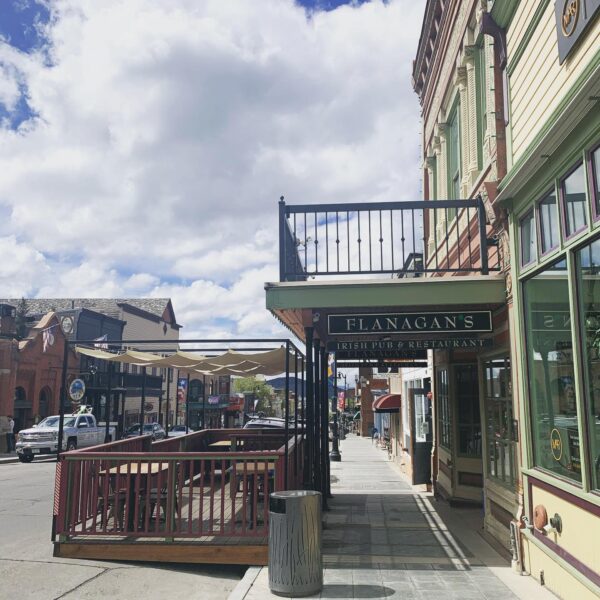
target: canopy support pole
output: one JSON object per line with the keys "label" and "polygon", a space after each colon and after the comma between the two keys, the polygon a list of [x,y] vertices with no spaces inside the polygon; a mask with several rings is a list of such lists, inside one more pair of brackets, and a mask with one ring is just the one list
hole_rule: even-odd
{"label": "canopy support pole", "polygon": [[304,455],[305,459],[304,482],[306,488],[314,490],[314,465],[313,461],[314,443],[314,375],[313,352],[313,327],[305,327],[306,353],[306,388],[305,401],[306,423],[306,442]]}
{"label": "canopy support pole", "polygon": [[321,366],[320,340],[316,339],[313,342],[314,368],[314,403],[313,407],[314,421],[314,452],[313,459],[315,478],[314,484],[317,491],[322,491],[322,483],[321,444],[321,400],[322,391],[321,378],[322,371]]}
{"label": "canopy support pole", "polygon": [[288,463],[289,453],[289,393],[290,389],[289,372],[290,368],[289,359],[289,342],[286,343],[285,374],[285,429],[284,427],[285,435],[284,466],[284,474],[285,490],[289,490],[289,481],[288,479],[289,475],[288,471],[289,467]]}
{"label": "canopy support pole", "polygon": [[141,394],[140,417],[140,436],[143,435],[144,415],[145,404],[146,390],[146,368],[144,365],[142,368],[142,383]]}
{"label": "canopy support pole", "polygon": [[327,499],[330,494],[329,489],[329,459],[328,418],[329,407],[328,392],[328,367],[327,354],[325,346],[321,344],[320,351],[321,377],[321,451],[320,461],[321,459],[321,468],[322,478],[321,485],[323,509],[328,511]]}
{"label": "canopy support pole", "polygon": [[169,436],[169,423],[170,401],[170,385],[172,377],[172,371],[169,367],[166,372],[167,381],[166,398],[166,403],[165,426],[165,435],[167,439]]}

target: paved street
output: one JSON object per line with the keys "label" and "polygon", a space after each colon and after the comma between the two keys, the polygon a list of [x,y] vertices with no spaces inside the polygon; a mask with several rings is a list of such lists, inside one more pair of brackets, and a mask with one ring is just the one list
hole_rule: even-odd
{"label": "paved street", "polygon": [[[387,458],[387,453],[373,446],[370,440],[349,435],[342,444],[342,463],[332,463],[332,491],[331,510],[324,514],[324,589],[316,598],[388,598],[402,600],[556,600],[554,596],[529,577],[521,577],[510,568],[509,564],[486,543],[479,533],[480,509],[450,509],[444,502],[437,502],[428,494],[416,493]],[[260,600],[279,597],[268,592],[268,569],[254,570],[254,579],[247,577],[232,596],[231,600]]]}
{"label": "paved street", "polygon": [[63,599],[75,600],[107,597],[115,599],[164,599],[168,597],[209,600],[225,599],[245,572],[241,567],[230,567],[187,565],[168,565],[160,566],[142,563],[119,563],[52,558],[51,519],[55,462],[34,462],[30,464],[0,464],[0,599],[52,600]]}

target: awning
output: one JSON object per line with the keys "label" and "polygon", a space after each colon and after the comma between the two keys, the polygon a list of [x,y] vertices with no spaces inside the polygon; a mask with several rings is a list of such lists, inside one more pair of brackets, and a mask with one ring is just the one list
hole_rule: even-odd
{"label": "awning", "polygon": [[164,357],[153,353],[130,350],[120,353],[114,353],[107,351],[77,346],[75,352],[93,358],[113,362],[132,364],[147,367],[168,367],[190,372],[203,374],[245,376],[258,374],[270,376],[286,372],[286,368],[292,371],[294,367],[295,354],[291,353],[286,357],[287,350],[283,347],[272,350],[266,350],[262,352],[246,353],[230,350],[218,356],[208,357],[190,352],[186,352],[179,350],[172,354]]}
{"label": "awning", "polygon": [[387,394],[380,397],[374,401],[372,407],[374,412],[381,413],[398,413],[400,409],[401,405],[401,394]]}
{"label": "awning", "polygon": [[357,420],[361,418],[361,414],[359,410],[355,415],[354,414],[353,420]]}

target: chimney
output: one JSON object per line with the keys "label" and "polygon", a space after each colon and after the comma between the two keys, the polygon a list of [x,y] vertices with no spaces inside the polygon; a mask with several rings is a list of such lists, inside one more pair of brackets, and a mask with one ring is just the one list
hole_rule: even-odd
{"label": "chimney", "polygon": [[14,306],[6,304],[0,304],[0,336],[5,337],[14,337],[16,334],[16,309]]}

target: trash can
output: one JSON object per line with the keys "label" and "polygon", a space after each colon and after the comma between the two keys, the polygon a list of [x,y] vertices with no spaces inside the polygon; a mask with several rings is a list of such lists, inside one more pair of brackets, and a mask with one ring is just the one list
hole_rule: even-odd
{"label": "trash can", "polygon": [[269,540],[268,563],[269,587],[272,592],[290,597],[298,597],[312,595],[320,592],[323,586],[323,573],[321,543],[321,493],[313,491],[283,491],[271,493],[269,508]]}

